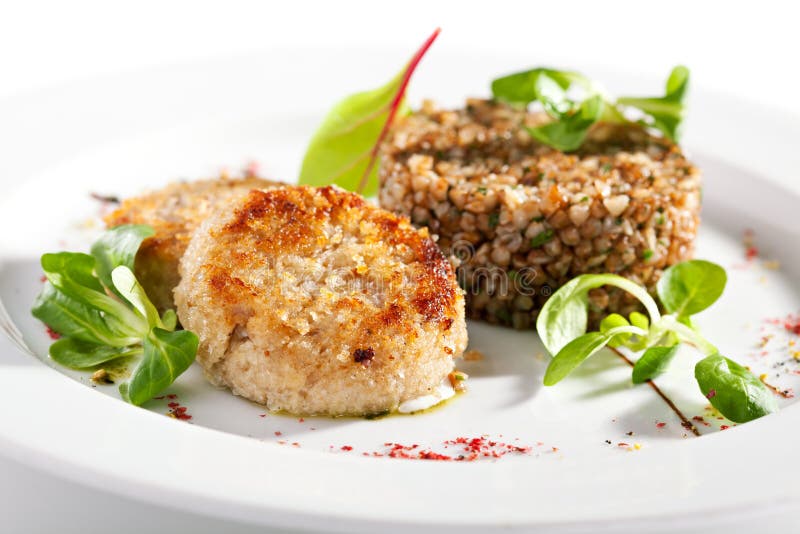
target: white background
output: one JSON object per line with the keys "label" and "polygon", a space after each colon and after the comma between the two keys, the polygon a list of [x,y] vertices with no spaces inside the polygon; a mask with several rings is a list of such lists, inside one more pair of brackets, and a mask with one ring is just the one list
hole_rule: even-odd
{"label": "white background", "polygon": [[540,55],[574,57],[615,70],[639,71],[662,78],[676,62],[692,67],[695,85],[752,98],[772,107],[781,106],[800,112],[798,56],[800,49],[800,35],[794,2],[762,1],[754,2],[712,1],[536,1],[462,0],[453,2],[428,0],[294,2],[177,0],[22,2],[1,1],[0,15],[0,96],[77,78],[137,70],[145,67],[294,45],[352,44],[366,47],[386,43],[404,46],[411,50],[436,26],[444,28],[437,47],[529,50],[532,65]]}
{"label": "white background", "polygon": [[[497,0],[446,2],[442,1],[294,2],[239,1],[211,2],[197,0],[116,2],[106,1],[37,2],[0,2],[0,98],[77,79],[129,72],[148,67],[293,46],[324,46],[329,43],[360,46],[395,45],[411,50],[438,25],[444,29],[437,46],[451,48],[529,51],[532,66],[540,56],[578,58],[583,63],[663,78],[673,64],[684,63],[692,68],[694,85],[756,101],[765,106],[800,113],[798,55],[800,48],[798,21],[791,2],[691,2],[679,0],[653,2],[549,1],[501,2]],[[218,532],[223,524],[154,508],[75,487],[2,460],[0,466],[0,529],[4,532],[94,531],[141,532],[173,531]],[[736,110],[731,110],[730,121],[736,121]],[[229,525],[226,532],[239,531]]]}

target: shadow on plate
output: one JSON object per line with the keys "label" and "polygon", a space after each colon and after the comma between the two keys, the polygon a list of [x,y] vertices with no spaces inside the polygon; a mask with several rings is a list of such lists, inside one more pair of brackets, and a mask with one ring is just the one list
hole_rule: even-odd
{"label": "shadow on plate", "polygon": [[29,356],[45,355],[51,341],[43,324],[30,315],[30,308],[42,285],[40,268],[37,259],[19,259],[7,259],[0,262],[0,329],[11,342],[25,354],[1,354],[0,358],[3,364],[25,365],[31,363]]}

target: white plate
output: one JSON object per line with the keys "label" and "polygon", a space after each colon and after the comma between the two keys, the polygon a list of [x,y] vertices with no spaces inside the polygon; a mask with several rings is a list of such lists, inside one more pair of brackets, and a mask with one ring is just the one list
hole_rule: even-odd
{"label": "white plate", "polygon": [[[540,386],[546,360],[535,334],[470,323],[470,344],[487,358],[459,366],[471,375],[469,392],[426,414],[369,420],[298,419],[264,414],[261,408],[208,385],[194,367],[167,391],[193,416],[189,424],[166,417],[170,398],[151,402],[144,411],[118,401],[113,386],[92,388],[85,373],[64,372],[46,359],[49,337],[27,311],[41,283],[37,262],[42,251],[84,248],[97,229],[81,225],[99,210],[89,191],[126,195],[179,178],[210,176],[222,167],[237,168],[256,158],[268,176],[289,180],[296,175],[305,142],[327,106],[346,92],[377,85],[405,60],[405,52],[286,50],[273,54],[164,69],[134,76],[80,83],[0,103],[0,146],[12,147],[0,162],[1,203],[0,298],[10,317],[9,332],[35,354],[22,352],[9,338],[0,338],[0,441],[4,454],[77,481],[135,498],[256,524],[367,532],[379,527],[401,531],[412,525],[480,531],[513,527],[555,531],[589,528],[636,531],[712,524],[800,508],[794,461],[800,411],[785,399],[781,413],[720,433],[726,422],[709,415],[691,375],[695,355],[688,351],[673,371],[657,382],[689,417],[702,416],[701,438],[692,437],[648,386],[631,387],[629,368],[611,355],[596,357],[557,388]],[[764,321],[800,310],[800,231],[795,220],[800,195],[776,184],[789,182],[799,165],[792,143],[800,131],[793,121],[726,98],[695,92],[686,145],[705,172],[704,221],[697,254],[726,266],[731,280],[722,300],[698,319],[705,333],[725,352],[783,388],[800,388],[800,364],[789,354],[791,334]],[[435,48],[416,74],[411,100],[427,95],[455,105],[467,94],[484,94],[491,76],[526,66],[527,58],[450,53]],[[386,450],[385,442],[416,444],[450,454],[441,442],[459,436],[481,436],[532,447],[532,453],[470,463],[396,460],[362,455]],[[615,91],[657,92],[662,83],[586,69]],[[762,260],[746,263],[741,238],[745,228],[753,229],[763,257],[780,261],[779,270],[766,269]],[[765,333],[775,334],[763,349],[760,344]]]}

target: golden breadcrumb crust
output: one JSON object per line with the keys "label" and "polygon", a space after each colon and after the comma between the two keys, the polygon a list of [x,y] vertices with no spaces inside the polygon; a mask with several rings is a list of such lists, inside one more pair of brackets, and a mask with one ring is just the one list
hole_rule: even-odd
{"label": "golden breadcrumb crust", "polygon": [[238,179],[220,178],[189,182],[177,182],[155,191],[124,200],[118,208],[103,219],[109,228],[125,224],[146,224],[153,227],[156,234],[144,241],[137,255],[134,272],[150,298],[160,311],[174,307],[172,292],[179,281],[178,264],[188,245],[194,230],[217,208],[252,189],[273,187],[282,184],[256,177]]}
{"label": "golden breadcrumb crust", "polygon": [[298,414],[361,415],[393,410],[404,401],[432,393],[454,368],[453,359],[461,355],[467,343],[463,297],[452,268],[426,230],[416,230],[407,219],[369,204],[359,196],[334,187],[289,187],[251,191],[228,209],[218,210],[196,233],[181,263],[181,281],[174,293],[181,323],[201,337],[198,361],[213,382],[230,387],[233,392],[277,410]]}

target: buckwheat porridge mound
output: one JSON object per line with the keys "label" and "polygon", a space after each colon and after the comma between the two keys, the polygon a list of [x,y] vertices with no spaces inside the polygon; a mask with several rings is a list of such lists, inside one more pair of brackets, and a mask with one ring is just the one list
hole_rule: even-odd
{"label": "buckwheat porridge mound", "polygon": [[[468,316],[523,329],[534,327],[537,315],[549,295],[570,279],[582,273],[618,273],[652,290],[664,269],[692,257],[700,216],[701,174],[674,142],[650,134],[641,126],[597,124],[579,151],[568,154],[533,140],[523,126],[538,126],[548,119],[544,115],[485,100],[470,99],[462,109],[444,110],[427,101],[421,109],[398,122],[382,147],[379,198],[382,207],[409,216],[413,224],[427,227],[438,236],[441,249],[461,259],[457,277],[466,291]],[[607,312],[629,313],[637,308],[637,302],[625,293],[609,287],[590,292],[591,318]]]}

